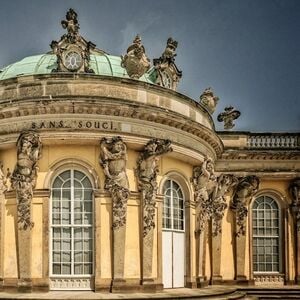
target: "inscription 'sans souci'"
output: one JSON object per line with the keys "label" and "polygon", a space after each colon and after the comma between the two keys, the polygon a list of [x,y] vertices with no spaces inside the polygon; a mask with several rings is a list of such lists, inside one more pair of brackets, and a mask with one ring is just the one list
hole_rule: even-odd
{"label": "inscription 'sans souci'", "polygon": [[44,129],[42,128],[49,129],[53,128],[57,129],[62,128],[69,129],[67,128],[76,129],[90,129],[111,130],[116,130],[118,126],[115,122],[109,121],[85,121],[81,120],[77,121],[73,120],[59,120],[55,121],[46,121],[32,122],[31,125],[31,129]]}

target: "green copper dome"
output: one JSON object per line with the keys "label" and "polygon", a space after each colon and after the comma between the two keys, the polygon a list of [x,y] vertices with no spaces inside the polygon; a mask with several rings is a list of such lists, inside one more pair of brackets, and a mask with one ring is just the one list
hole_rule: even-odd
{"label": "green copper dome", "polygon": [[[38,55],[26,57],[19,61],[7,66],[0,70],[0,80],[22,76],[30,75],[43,74],[48,74],[52,72],[52,70],[57,68],[57,62],[56,64],[57,57],[53,54],[41,54],[43,55]],[[90,54],[90,66],[94,71],[96,75],[102,75],[119,77],[126,78],[130,78],[127,73],[126,69],[121,66],[121,57],[104,54]],[[152,68],[139,79],[141,81],[147,82],[153,84],[155,82],[156,72],[154,68]]]}

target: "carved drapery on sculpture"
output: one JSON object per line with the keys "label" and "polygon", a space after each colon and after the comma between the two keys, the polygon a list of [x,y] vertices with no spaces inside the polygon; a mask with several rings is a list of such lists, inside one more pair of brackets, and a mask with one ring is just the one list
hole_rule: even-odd
{"label": "carved drapery on sculpture", "polygon": [[66,20],[61,20],[62,27],[67,30],[67,33],[63,35],[59,41],[52,41],[50,45],[53,51],[57,58],[57,68],[53,69],[52,72],[70,72],[91,73],[95,72],[89,67],[91,50],[95,49],[95,44],[88,42],[83,38],[79,35],[79,24],[77,18],[77,14],[71,7],[66,15]]}
{"label": "carved drapery on sculpture", "polygon": [[157,76],[156,83],[164,87],[176,90],[179,81],[182,76],[182,71],[179,70],[175,64],[176,50],[178,42],[174,40],[170,37],[167,41],[167,45],[165,50],[160,58],[153,60],[154,66],[157,71]]}
{"label": "carved drapery on sculpture", "polygon": [[290,206],[292,213],[296,223],[298,233],[299,231],[300,233],[300,178],[295,178],[297,179],[293,180],[289,187],[289,190],[292,198],[292,202]]}
{"label": "carved drapery on sculpture", "polygon": [[121,66],[125,68],[130,78],[137,79],[138,79],[145,73],[149,70],[150,66],[150,61],[147,57],[145,53],[145,49],[141,42],[141,38],[138,34],[134,40],[132,45],[128,46],[127,53],[124,57],[122,56]]}
{"label": "carved drapery on sculpture", "polygon": [[217,118],[218,121],[220,122],[224,122],[224,129],[227,130],[231,129],[236,125],[232,122],[236,119],[241,115],[240,111],[234,109],[234,107],[230,106],[226,107],[225,106],[224,112],[220,113]]}
{"label": "carved drapery on sculpture", "polygon": [[222,174],[217,178],[217,183],[213,192],[211,204],[212,204],[212,236],[216,236],[222,232],[222,221],[227,205],[226,201],[224,197],[226,193],[231,188],[237,184],[238,180],[234,175],[228,174]]}
{"label": "carved drapery on sculpture", "polygon": [[216,108],[217,102],[218,104],[219,98],[216,96],[215,96],[211,88],[210,87],[206,89],[205,89],[203,93],[200,96],[200,103],[208,110],[210,114],[213,114]]}
{"label": "carved drapery on sculpture", "polygon": [[213,211],[211,200],[211,196],[215,188],[216,184],[216,177],[214,173],[214,168],[213,161],[209,158],[205,158],[205,159],[201,166],[194,167],[192,181],[194,189],[195,200],[196,208],[196,233],[199,234],[206,228],[208,220],[211,218]]}
{"label": "carved drapery on sculpture", "polygon": [[254,175],[244,177],[240,178],[234,192],[232,201],[230,207],[236,214],[236,226],[237,224],[236,236],[245,235],[246,231],[246,219],[248,212],[248,206],[255,193],[258,191],[259,185],[259,178]]}
{"label": "carved drapery on sculpture", "polygon": [[39,136],[36,132],[30,131],[25,132],[21,133],[17,141],[17,163],[13,172],[11,176],[11,181],[12,187],[16,190],[17,200],[18,222],[20,230],[24,230],[31,229],[33,225],[31,218],[31,203],[33,195],[33,189],[35,188],[36,184],[38,168],[38,161],[41,156],[41,150],[42,146],[41,141]]}
{"label": "carved drapery on sculpture", "polygon": [[100,142],[100,156],[99,161],[104,170],[105,178],[105,184],[104,188],[108,190],[111,193],[113,206],[113,229],[117,229],[125,225],[126,223],[127,203],[129,195],[129,184],[126,172],[127,152],[126,154],[127,148],[121,137],[114,137],[110,139],[102,138]]}
{"label": "carved drapery on sculpture", "polygon": [[159,171],[158,166],[159,156],[160,156],[168,152],[172,151],[171,145],[171,141],[167,140],[155,139],[151,139],[145,146],[137,161],[137,168],[136,172],[138,180],[138,190],[142,193],[143,205],[143,236],[145,237],[151,229],[155,228],[155,210],[157,190],[157,175]]}

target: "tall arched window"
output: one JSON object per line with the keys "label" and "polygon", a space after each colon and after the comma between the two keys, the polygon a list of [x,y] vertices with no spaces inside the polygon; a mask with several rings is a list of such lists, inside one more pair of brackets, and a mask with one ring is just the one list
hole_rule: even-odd
{"label": "tall arched window", "polygon": [[280,254],[281,249],[280,244],[281,231],[280,224],[280,211],[277,202],[272,198],[268,196],[259,196],[254,202],[252,206],[252,210],[253,254],[253,271],[266,273],[271,272],[281,272],[281,267]]}
{"label": "tall arched window", "polygon": [[53,182],[52,186],[51,203],[51,219],[50,223],[51,227],[51,242],[50,275],[55,278],[64,277],[90,277],[93,273],[93,191],[91,183],[88,177],[80,171],[72,169],[63,172],[58,175]]}

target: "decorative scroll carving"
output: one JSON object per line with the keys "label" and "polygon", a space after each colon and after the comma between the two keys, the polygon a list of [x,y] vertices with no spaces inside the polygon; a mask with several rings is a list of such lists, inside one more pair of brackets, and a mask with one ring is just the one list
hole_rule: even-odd
{"label": "decorative scroll carving", "polygon": [[53,51],[57,58],[57,68],[53,69],[52,72],[72,72],[91,73],[95,73],[89,66],[90,61],[90,57],[91,51],[95,49],[95,44],[88,42],[80,36],[79,31],[80,27],[77,18],[77,14],[71,7],[66,15],[66,20],[61,20],[62,27],[67,30],[67,33],[63,35],[59,41],[52,41],[50,45]]}
{"label": "decorative scroll carving", "polygon": [[155,228],[155,223],[154,219],[155,213],[156,196],[157,192],[157,175],[159,171],[158,166],[159,156],[160,156],[168,152],[172,151],[171,144],[171,140],[163,140],[154,138],[150,140],[145,146],[137,161],[137,168],[136,172],[138,180],[138,190],[142,193],[143,203],[143,236],[145,237],[152,228]]}
{"label": "decorative scroll carving", "polygon": [[218,115],[217,120],[220,122],[224,122],[224,129],[229,130],[227,129],[231,129],[236,125],[232,122],[236,119],[242,114],[231,106],[227,106],[229,107],[225,107],[224,112],[223,112]]}
{"label": "decorative scroll carving", "polygon": [[34,225],[31,219],[31,203],[33,195],[33,190],[36,185],[38,167],[37,163],[41,156],[41,150],[42,146],[41,141],[39,136],[36,132],[30,131],[25,132],[21,133],[17,141],[17,163],[13,172],[11,178],[12,187],[16,190],[17,198],[18,222],[20,230],[24,230],[31,229]]}
{"label": "decorative scroll carving", "polygon": [[297,231],[300,232],[300,178],[295,178],[297,179],[293,180],[289,187],[289,190],[292,197],[291,210],[293,214],[295,221],[296,221]]}
{"label": "decorative scroll carving", "polygon": [[127,53],[124,57],[122,56],[121,66],[125,68],[130,78],[137,79],[139,79],[143,74],[149,70],[150,66],[150,61],[147,57],[145,53],[145,49],[141,42],[141,38],[138,34],[134,40],[132,45],[128,46]]}
{"label": "decorative scroll carving", "polygon": [[237,184],[238,180],[234,175],[228,174],[221,174],[218,178],[217,180],[217,184],[212,195],[212,202],[211,200],[212,206],[212,236],[216,236],[222,232],[222,221],[227,205],[226,201],[224,197],[225,193],[231,188]]}
{"label": "decorative scroll carving", "polygon": [[200,96],[200,103],[208,110],[210,114],[213,114],[216,108],[217,102],[218,104],[219,99],[216,95],[215,97],[214,94],[211,88],[209,87],[210,88],[206,88],[202,94]]}
{"label": "decorative scroll carving", "polygon": [[252,175],[240,178],[239,177],[239,181],[235,189],[232,202],[230,208],[235,212],[236,216],[237,231],[236,236],[245,235],[246,231],[246,224],[245,224],[248,211],[247,207],[249,203],[254,195],[258,191],[259,185],[259,179],[256,175]]}
{"label": "decorative scroll carving", "polygon": [[196,233],[199,234],[204,230],[206,226],[208,221],[211,217],[213,212],[212,208],[211,197],[216,185],[216,177],[214,173],[214,167],[212,159],[206,157],[201,166],[194,167],[193,172],[192,182],[194,187],[195,195],[196,211],[198,212],[196,216]]}
{"label": "decorative scroll carving", "polygon": [[118,229],[126,224],[127,201],[129,196],[129,184],[126,172],[126,168],[127,154],[126,155],[127,148],[121,137],[117,136],[110,139],[102,138],[100,142],[100,156],[99,161],[104,171],[105,177],[105,184],[104,188],[108,190],[111,193],[113,205],[113,229]]}
{"label": "decorative scroll carving", "polygon": [[179,81],[182,76],[182,71],[179,70],[175,64],[176,50],[178,42],[174,40],[170,37],[167,41],[167,45],[165,50],[160,58],[152,60],[157,71],[157,78],[156,83],[160,85],[171,89],[176,90]]}

